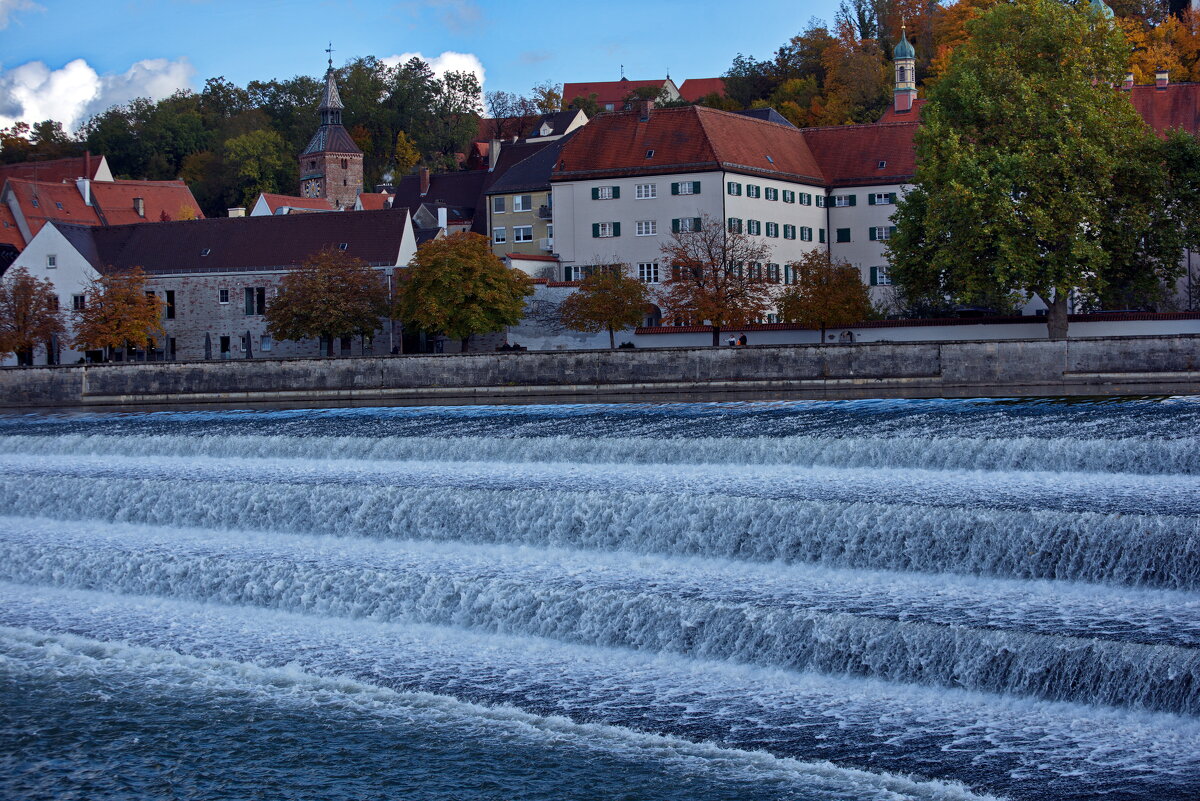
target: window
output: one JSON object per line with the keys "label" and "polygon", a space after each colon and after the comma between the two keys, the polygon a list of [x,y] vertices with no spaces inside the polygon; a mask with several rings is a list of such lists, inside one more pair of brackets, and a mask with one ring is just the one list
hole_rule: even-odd
{"label": "window", "polygon": [[271,336],[263,334],[260,338],[260,351],[265,352],[270,352],[273,347],[273,341]]}
{"label": "window", "polygon": [[761,221],[749,219],[746,222],[746,233],[752,235],[761,235]]}
{"label": "window", "polygon": [[638,184],[635,188],[635,199],[651,199],[657,197],[657,189],[656,184]]}
{"label": "window", "polygon": [[506,228],[502,227],[493,228],[493,244],[502,244],[507,241],[506,234]]}
{"label": "window", "polygon": [[652,236],[657,234],[657,220],[645,220],[636,222],[636,236]]}
{"label": "window", "polygon": [[766,222],[766,236],[770,238],[779,238],[779,224],[772,222]]}
{"label": "window", "polygon": [[896,197],[895,193],[873,193],[868,195],[868,201],[869,205],[893,205],[896,201]]}
{"label": "window", "polygon": [[598,200],[619,199],[620,195],[620,187],[616,186],[603,186],[601,187],[593,187],[591,191],[593,200]]}
{"label": "window", "polygon": [[811,242],[813,238],[813,230],[811,227],[803,226],[799,228],[800,236],[800,240]]}
{"label": "window", "polygon": [[823,228],[819,230],[819,243],[823,244],[826,243],[826,230]]}
{"label": "window", "polygon": [[746,186],[746,197],[751,198],[759,198],[761,195],[761,189],[758,185],[748,184]]}
{"label": "window", "polygon": [[766,187],[764,191],[764,196],[767,201],[778,201],[779,197],[779,190],[771,187]]}
{"label": "window", "polygon": [[796,197],[796,193],[791,190],[783,190],[782,197],[784,203],[795,203]]}
{"label": "window", "polygon": [[762,264],[755,262],[749,264],[748,277],[753,280],[761,280],[762,276]]}
{"label": "window", "polygon": [[647,263],[638,263],[639,279],[644,283],[651,284],[659,282],[659,266],[657,262],[651,262]]}
{"label": "window", "polygon": [[836,243],[846,243],[851,242],[851,229],[847,228],[836,229]]}
{"label": "window", "polygon": [[176,313],[175,291],[171,290],[165,290],[165,319],[175,319]]}
{"label": "window", "polygon": [[201,250],[200,255],[202,257],[206,257],[210,255],[211,253],[211,249],[209,248],[205,248]]}
{"label": "window", "polygon": [[531,242],[533,239],[533,227],[531,226],[516,226],[512,229],[514,233],[513,242]]}
{"label": "window", "polygon": [[727,194],[734,196],[742,196],[742,184],[732,181],[727,183]]}
{"label": "window", "polygon": [[37,197],[33,197],[32,200],[32,205],[35,209],[39,207],[39,200]]}
{"label": "window", "polygon": [[265,305],[266,294],[265,287],[248,287],[244,289],[244,311],[246,316],[261,315],[265,312]]}
{"label": "window", "polygon": [[493,214],[501,214],[506,212],[506,199],[502,196],[493,197]]}
{"label": "window", "polygon": [[890,277],[886,266],[874,266],[870,268],[870,284],[874,286],[884,286],[891,285]]}
{"label": "window", "polygon": [[84,294],[74,294],[72,297],[72,310],[77,312],[85,309],[86,299]]}
{"label": "window", "polygon": [[851,207],[856,205],[856,195],[838,195],[833,197],[835,207]]}
{"label": "window", "polygon": [[348,249],[348,243],[342,242],[344,243],[339,243],[338,250],[344,252]]}
{"label": "window", "polygon": [[63,210],[63,206],[61,202],[60,202],[55,201],[55,205],[58,210]]}
{"label": "window", "polygon": [[804,205],[808,206],[812,205],[813,199],[813,195],[810,193],[799,193],[799,201],[800,205]]}
{"label": "window", "polygon": [[340,161],[340,165],[342,169],[348,169],[348,159],[344,158],[343,157]]}
{"label": "window", "polygon": [[[878,169],[886,168],[887,164],[886,160],[879,160],[877,166]],[[901,71],[902,77],[904,72],[904,71],[902,67]]]}
{"label": "window", "polygon": [[741,219],[737,218],[728,218],[727,225],[728,231],[734,233],[741,233],[743,228]]}
{"label": "window", "polygon": [[827,198],[822,195],[816,195],[816,207],[825,207],[827,204]]}
{"label": "window", "polygon": [[702,218],[681,218],[672,220],[672,232],[693,232],[700,231],[702,226]]}
{"label": "window", "polygon": [[57,255],[47,255],[46,260],[46,269],[53,269],[57,267]]}
{"label": "window", "polygon": [[229,289],[219,289],[218,291],[220,304],[229,304]]}
{"label": "window", "polygon": [[774,283],[779,283],[779,265],[774,263],[769,263],[767,266],[767,276],[768,280]]}
{"label": "window", "polygon": [[513,198],[513,212],[519,212],[530,211],[532,208],[532,195],[518,195]]}
{"label": "window", "polygon": [[553,224],[547,224],[546,229],[546,238],[552,240],[553,238]]}
{"label": "window", "polygon": [[655,154],[655,150],[653,149],[647,149],[645,157],[648,159],[653,157]]}
{"label": "window", "polygon": [[701,189],[701,185],[699,181],[686,182],[672,183],[672,195],[691,195],[700,194]]}
{"label": "window", "polygon": [[620,236],[620,222],[593,223],[593,238],[611,238]]}
{"label": "window", "polygon": [[796,226],[788,224],[784,224],[783,229],[783,238],[786,239],[792,240],[796,239]]}
{"label": "window", "polygon": [[877,226],[869,229],[869,237],[870,241],[888,241],[895,229],[894,227],[886,226]]}

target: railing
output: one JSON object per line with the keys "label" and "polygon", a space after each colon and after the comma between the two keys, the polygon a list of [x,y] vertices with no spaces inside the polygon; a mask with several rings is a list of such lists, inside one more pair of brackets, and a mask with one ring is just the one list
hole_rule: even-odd
{"label": "railing", "polygon": [[549,252],[553,252],[553,238],[543,238],[539,240],[539,245],[540,249]]}
{"label": "railing", "polygon": [[539,207],[537,214],[539,219],[547,220],[552,219],[552,208],[546,204]]}

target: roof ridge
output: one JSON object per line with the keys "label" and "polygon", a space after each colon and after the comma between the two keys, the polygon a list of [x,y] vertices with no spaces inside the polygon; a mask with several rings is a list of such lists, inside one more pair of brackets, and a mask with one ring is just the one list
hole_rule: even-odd
{"label": "roof ridge", "polygon": [[[698,105],[689,106],[698,110],[702,110],[707,114],[717,114],[739,119],[750,120],[788,130],[803,130],[793,125],[774,122],[769,120],[749,116],[745,113],[757,109],[746,109],[740,112],[729,111]],[[773,109],[773,107],[767,107]]]}
{"label": "roof ridge", "polygon": [[846,125],[822,126],[815,126],[796,129],[802,132],[815,132],[841,130],[870,129],[885,127],[896,127],[920,125],[921,121],[915,118],[911,120],[901,120],[886,122],[858,123]]}

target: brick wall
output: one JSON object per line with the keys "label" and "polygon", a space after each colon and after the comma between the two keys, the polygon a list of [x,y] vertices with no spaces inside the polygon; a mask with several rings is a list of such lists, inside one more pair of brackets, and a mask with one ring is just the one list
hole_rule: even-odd
{"label": "brick wall", "polygon": [[[363,158],[361,154],[320,153],[304,157],[309,160],[316,159],[318,163],[318,171],[324,174],[322,185],[324,196],[330,199],[336,207],[347,209],[353,208],[362,189],[363,181]],[[343,160],[347,166],[342,168]]]}

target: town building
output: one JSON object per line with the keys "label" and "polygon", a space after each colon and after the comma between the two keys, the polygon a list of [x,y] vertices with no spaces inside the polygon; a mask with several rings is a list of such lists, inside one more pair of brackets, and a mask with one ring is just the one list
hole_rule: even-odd
{"label": "town building", "polygon": [[487,192],[488,231],[492,242],[493,252],[502,257],[512,254],[546,256],[554,252],[553,196],[551,190],[551,174],[566,143],[571,140],[569,136],[554,141],[534,154],[510,167],[495,182]]}
{"label": "town building", "polygon": [[337,88],[331,59],[325,81],[325,87],[319,107],[320,125],[299,157],[300,189],[299,196],[306,198],[327,198],[336,210],[354,209],[358,195],[363,191],[363,154],[342,124],[343,105]]}
{"label": "town building", "polygon": [[[332,199],[323,197],[309,198],[269,193],[261,193],[250,211],[248,216],[254,217],[281,214],[290,214],[335,211]],[[231,216],[237,216],[231,208]],[[354,208],[358,209],[355,203]]]}

